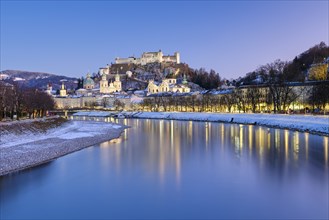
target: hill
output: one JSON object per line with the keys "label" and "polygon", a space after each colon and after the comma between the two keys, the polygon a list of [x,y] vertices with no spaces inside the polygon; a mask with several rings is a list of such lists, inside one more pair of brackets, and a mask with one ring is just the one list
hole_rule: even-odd
{"label": "hill", "polygon": [[62,81],[65,81],[65,85],[66,85],[68,89],[73,89],[77,86],[76,85],[77,78],[56,75],[54,74],[39,72],[33,72],[17,70],[5,70],[0,72],[0,80],[4,81],[4,82],[12,84],[15,83],[19,83],[23,85],[24,87],[45,89],[47,87],[47,83],[52,85],[54,90],[55,90],[59,89],[62,83]]}
{"label": "hill", "polygon": [[248,85],[265,83],[272,77],[269,75],[281,75],[282,80],[286,82],[303,82],[309,78],[309,71],[312,66],[322,64],[328,62],[329,52],[329,48],[323,41],[319,44],[315,45],[307,50],[303,52],[290,61],[285,61],[277,60],[272,63],[266,64],[260,67],[256,70],[252,72],[248,73],[243,77],[236,80],[237,85]]}

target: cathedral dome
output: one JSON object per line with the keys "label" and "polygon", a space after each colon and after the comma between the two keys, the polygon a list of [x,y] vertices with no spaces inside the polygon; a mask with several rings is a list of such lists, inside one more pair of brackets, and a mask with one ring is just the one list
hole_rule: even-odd
{"label": "cathedral dome", "polygon": [[86,78],[83,83],[85,89],[90,89],[94,88],[94,84],[95,84],[93,80],[93,78],[92,80],[89,73],[88,73]]}
{"label": "cathedral dome", "polygon": [[91,80],[90,74],[87,74],[87,77],[84,81],[84,85],[90,84],[88,85],[94,85],[94,82],[92,78]]}
{"label": "cathedral dome", "polygon": [[88,80],[88,78],[84,80],[84,84],[87,85],[94,85],[94,81],[90,78]]}

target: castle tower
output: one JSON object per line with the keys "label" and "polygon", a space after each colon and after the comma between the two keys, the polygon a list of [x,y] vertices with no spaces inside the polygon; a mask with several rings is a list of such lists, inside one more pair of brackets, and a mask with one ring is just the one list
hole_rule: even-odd
{"label": "castle tower", "polygon": [[175,52],[175,54],[174,54],[176,58],[176,63],[179,64],[180,64],[180,53],[179,52]]}
{"label": "castle tower", "polygon": [[107,78],[105,73],[103,73],[102,78],[100,82],[100,93],[109,93],[108,87],[108,83]]}
{"label": "castle tower", "polygon": [[159,63],[162,63],[163,61],[163,51],[162,53],[161,48],[157,54],[157,59]]}
{"label": "castle tower", "polygon": [[67,92],[65,88],[64,82],[63,81],[61,86],[60,93],[61,98],[62,97],[66,97],[67,96]]}
{"label": "castle tower", "polygon": [[117,73],[115,76],[115,80],[113,84],[117,92],[120,92],[122,89],[122,83],[121,83],[119,74]]}

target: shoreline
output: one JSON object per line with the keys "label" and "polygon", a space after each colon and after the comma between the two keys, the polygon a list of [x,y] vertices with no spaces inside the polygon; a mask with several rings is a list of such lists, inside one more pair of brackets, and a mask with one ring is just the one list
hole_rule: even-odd
{"label": "shoreline", "polygon": [[[119,138],[124,131],[128,126],[113,123],[89,121],[69,120],[56,127],[49,127],[47,131],[38,130],[36,134],[32,128],[32,134],[22,134],[22,128],[18,129],[18,134],[11,134],[11,131],[1,130],[0,151],[1,151],[0,164],[0,177],[14,173],[44,164],[66,155],[106,141]],[[295,131],[308,133],[321,136],[329,136],[329,117],[323,116],[292,116],[288,115],[240,114],[197,113],[158,112],[121,112],[121,114],[127,118],[142,119],[171,120],[211,122],[263,126],[265,127]],[[26,122],[22,121],[21,124],[16,121],[14,126],[24,125]],[[89,114],[91,112],[80,112],[79,114]]]}
{"label": "shoreline", "polygon": [[0,178],[3,176],[14,174],[17,172],[23,171],[28,169],[42,165],[48,163],[57,159],[65,156],[72,153],[77,152],[84,149],[103,142],[112,140],[120,137],[122,132],[117,136],[111,137],[111,139],[102,140],[101,142],[95,142],[89,145],[81,147],[77,149],[72,151],[68,151],[51,158],[47,158],[46,160],[39,161],[35,163],[31,164],[29,164],[23,167],[19,167],[11,170],[1,171],[0,172]]}
{"label": "shoreline", "polygon": [[305,132],[316,135],[329,137],[329,116],[284,115],[262,114],[245,114],[241,113],[237,114],[224,113],[191,113],[169,112],[122,112],[121,114],[128,118],[147,119],[170,120],[193,121],[208,122],[212,122],[232,124],[253,125],[279,129],[284,129],[301,132]]}
{"label": "shoreline", "polygon": [[250,123],[240,123],[236,122],[218,121],[209,121],[205,120],[181,119],[163,118],[142,118],[132,117],[132,119],[142,119],[161,120],[169,120],[182,121],[186,121],[205,122],[211,122],[218,123],[231,124],[244,125],[248,125],[261,126],[269,128],[287,130],[291,131],[304,132],[309,133],[314,135],[323,136],[329,137],[329,133],[318,132],[306,130],[300,130],[298,129],[281,127],[268,125],[264,124]]}
{"label": "shoreline", "polygon": [[[111,123],[98,122],[67,121],[61,126],[47,133],[40,133],[36,140],[32,138],[22,143],[18,140],[30,136],[24,135],[17,135],[18,142],[11,145],[5,141],[1,140],[0,149],[1,153],[0,162],[1,165],[0,170],[0,177],[3,176],[13,174],[17,172],[45,164],[56,159],[94,145],[120,137],[122,133],[128,126]],[[103,131],[91,132],[85,134],[86,130],[92,130],[96,128]]]}

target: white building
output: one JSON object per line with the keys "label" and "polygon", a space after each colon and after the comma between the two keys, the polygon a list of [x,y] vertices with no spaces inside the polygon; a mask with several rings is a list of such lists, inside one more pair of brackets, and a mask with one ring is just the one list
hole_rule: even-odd
{"label": "white building", "polygon": [[[145,65],[149,63],[161,63],[168,62],[173,63],[180,64],[180,56],[179,52],[175,52],[174,55],[172,55],[164,56],[161,50],[158,51],[160,52],[144,52],[140,58],[133,57],[123,58],[118,58],[118,56],[115,60],[115,64],[127,64],[131,63],[136,64]],[[105,69],[107,68],[101,68],[101,71],[105,72],[106,71]]]}
{"label": "white building", "polygon": [[53,95],[54,93],[54,91],[51,84],[49,82],[47,85],[46,93],[49,95]]}
{"label": "white building", "polygon": [[119,74],[116,74],[114,82],[108,82],[107,77],[105,73],[103,73],[102,76],[102,78],[100,82],[100,93],[105,94],[116,92],[118,92],[122,91],[122,83],[121,83]]}
{"label": "white building", "polygon": [[157,83],[153,80],[150,80],[147,88],[148,94],[160,93],[164,92],[185,93],[189,93],[191,89],[187,86],[187,82],[185,76],[182,84],[177,84],[177,83],[176,79],[163,79],[161,83]]}
{"label": "white building", "polygon": [[108,66],[104,67],[99,68],[99,72],[102,76],[104,74],[109,75],[110,73],[110,65],[107,64],[107,65]]}

